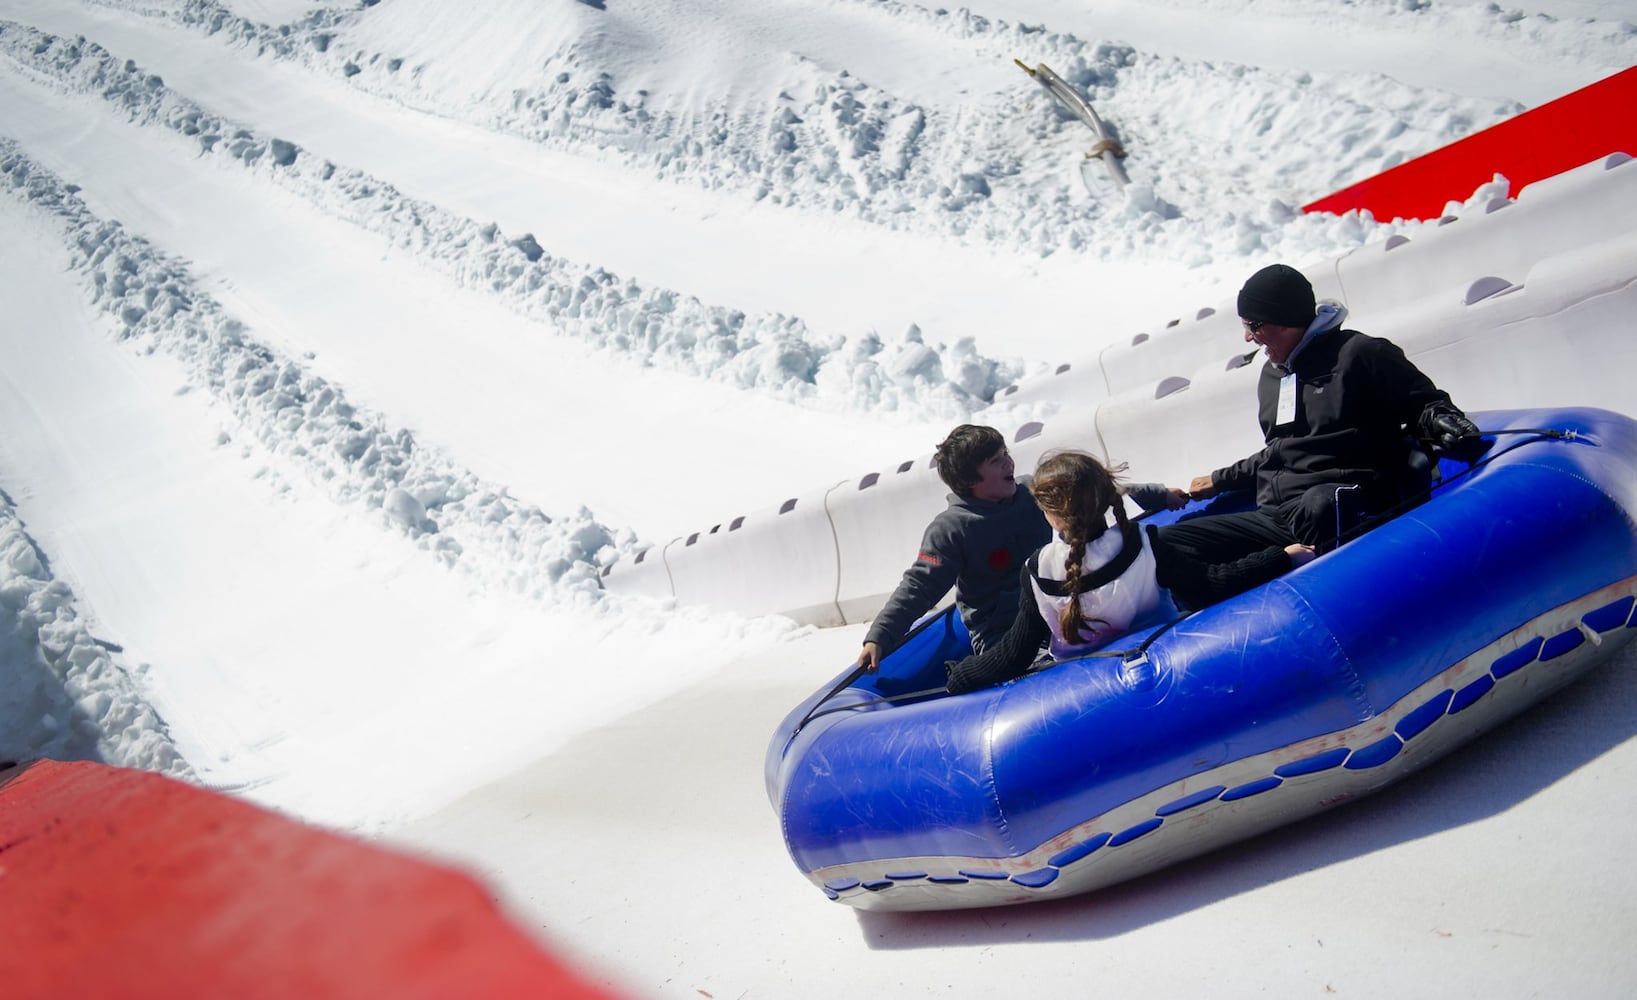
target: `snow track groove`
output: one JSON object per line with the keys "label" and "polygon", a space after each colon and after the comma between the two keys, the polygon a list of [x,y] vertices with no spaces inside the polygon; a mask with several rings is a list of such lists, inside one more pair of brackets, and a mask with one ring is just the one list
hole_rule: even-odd
{"label": "snow track groove", "polygon": [[[16,382],[1,399],[16,437],[0,448],[0,477],[46,484],[23,499],[49,515],[50,534],[34,537],[0,510],[0,624],[5,624],[5,668],[42,672],[28,699],[0,705],[0,729],[30,742],[0,745],[0,755],[92,756],[180,773],[324,821],[347,824],[454,793],[474,775],[508,768],[518,744],[541,746],[693,678],[658,655],[777,639],[790,625],[659,609],[655,602],[603,594],[596,584],[597,561],[612,555],[610,532],[583,508],[554,518],[490,485],[380,414],[352,404],[340,387],[263,342],[200,287],[184,264],[90,210],[74,187],[40,168],[9,139],[0,139],[0,211],[23,254],[46,250],[40,301],[79,294],[61,323],[16,313],[21,329],[4,342],[27,360],[4,369]],[[403,703],[434,701],[468,734],[409,769],[402,762],[424,751],[425,735],[397,725]],[[607,662],[613,643],[659,670],[614,670],[563,690],[562,673],[576,663]],[[358,783],[335,793],[300,791],[300,775],[342,766]],[[126,648],[119,658],[138,664],[132,684],[91,631],[93,619],[76,609],[81,592],[96,611],[96,628]],[[68,570],[60,581],[48,570],[55,560]],[[211,570],[226,555],[235,572]]]}
{"label": "snow track groove", "polygon": [[[54,215],[89,300],[119,324],[121,337],[138,354],[160,351],[183,363],[191,387],[209,392],[232,416],[236,432],[223,432],[222,445],[242,436],[300,468],[338,502],[380,512],[383,523],[395,526],[448,566],[505,567],[498,578],[482,582],[533,597],[572,591],[598,595],[596,571],[614,553],[612,533],[583,509],[557,519],[522,503],[417,443],[413,433],[349,402],[343,389],[305,369],[300,362],[254,339],[242,323],[199,289],[186,267],[120,226],[91,212],[71,187],[34,164],[10,140],[0,139],[0,176],[9,195]],[[477,560],[462,560],[469,547],[483,553]]]}
{"label": "snow track groove", "polygon": [[[430,0],[403,0],[348,11],[320,10],[289,24],[261,24],[211,0],[176,4],[134,4],[160,21],[423,113],[472,123],[546,147],[735,200],[856,219],[871,227],[1104,262],[1151,250],[1155,230],[1179,213],[1194,220],[1217,187],[1245,187],[1251,208],[1207,222],[1222,235],[1201,247],[1197,231],[1160,243],[1156,261],[1186,255],[1197,267],[1238,250],[1250,234],[1271,244],[1291,222],[1288,208],[1324,193],[1290,188],[1291,167],[1251,162],[1251,172],[1219,170],[1221,144],[1246,141],[1310,153],[1330,170],[1327,188],[1346,184],[1520,110],[1516,103],[1415,91],[1375,74],[1261,69],[1236,63],[1156,54],[1115,39],[1092,39],[976,12],[893,2],[761,5],[724,2],[716,19],[661,3],[645,4],[640,16],[565,4],[550,10],[516,0],[487,24],[534,23],[523,44]],[[1015,69],[1012,58],[1046,62],[1090,93],[1134,156],[1136,196],[1088,198],[1071,176],[1088,134]],[[1176,115],[1221,89],[1226,79],[1239,97],[1217,117],[1221,132],[1197,133],[1179,126]],[[678,63],[699,48],[718,52],[719,93],[702,93]],[[471,64],[479,52],[492,54],[491,80],[477,83],[450,68]],[[1108,239],[1109,226],[1144,230],[1142,240]],[[1606,58],[1613,60],[1637,42],[1612,36]],[[93,0],[90,7],[127,14],[134,5]],[[417,29],[440,24],[430,52]],[[876,53],[895,44],[906,58],[885,60]],[[1277,114],[1300,91],[1300,114]],[[1383,129],[1379,109],[1386,103],[1398,120]],[[745,23],[779,24],[766,32],[745,34]],[[1326,140],[1316,144],[1309,126],[1326,122]]]}
{"label": "snow track groove", "polygon": [[1020,364],[981,357],[964,338],[949,347],[909,340],[898,350],[910,360],[895,358],[872,334],[858,338],[821,337],[796,317],[750,314],[664,289],[648,289],[599,267],[564,260],[547,253],[532,233],[505,234],[496,223],[479,223],[402,193],[386,181],[308,154],[297,144],[217,116],[171,90],[161,78],[91,42],[59,38],[25,26],[0,22],[0,47],[18,64],[69,92],[99,96],[135,124],[165,128],[198,144],[198,154],[241,166],[312,203],[320,212],[381,236],[421,264],[443,272],[463,287],[484,292],[528,318],[644,365],[655,364],[794,401],[809,400],[826,409],[922,410],[947,418],[961,418],[992,399],[995,392],[1024,373]]}

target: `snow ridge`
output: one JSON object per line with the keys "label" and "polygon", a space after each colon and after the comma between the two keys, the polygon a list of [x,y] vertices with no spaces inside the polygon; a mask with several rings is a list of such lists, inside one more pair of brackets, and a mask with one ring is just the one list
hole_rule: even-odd
{"label": "snow ridge", "polygon": [[9,681],[0,688],[0,767],[39,757],[61,760],[95,760],[192,779],[193,773],[172,742],[165,725],[141,694],[139,681],[114,661],[118,650],[97,640],[91,633],[70,586],[53,576],[49,563],[19,517],[10,496],[0,490],[0,662]]}
{"label": "snow ridge", "polygon": [[[561,33],[560,43],[530,81],[486,96],[486,126],[558,147],[615,154],[664,178],[687,180],[707,189],[738,188],[752,200],[854,216],[897,228],[913,225],[955,235],[1004,236],[1017,212],[1039,217],[1046,207],[1029,188],[998,205],[987,178],[1018,174],[1014,130],[1000,126],[1011,107],[980,107],[961,122],[934,127],[938,109],[891,93],[853,74],[792,53],[768,105],[745,108],[722,102],[703,111],[619,78],[607,69],[610,45],[591,17],[581,17],[581,31]],[[295,61],[346,79],[356,87],[420,110],[469,119],[473,111],[464,94],[450,94],[435,64],[350,43],[348,29],[365,17],[416,19],[418,12],[388,9],[316,12],[290,25],[264,25],[231,13],[215,0],[191,0],[173,12],[182,23],[268,56]],[[952,12],[883,1],[866,5],[873,18],[937,35],[985,60],[1007,62],[1005,53],[1026,49],[1060,61],[1066,76],[1083,86],[1107,85],[1134,54],[1125,46],[1088,47],[1072,38],[982,17],[964,9]],[[1031,116],[1023,137],[1034,143],[1063,128],[1067,119],[1050,113]],[[1073,209],[1060,203],[1047,217],[1083,228]]]}
{"label": "snow ridge", "polygon": [[259,448],[290,461],[337,501],[375,511],[384,526],[396,528],[447,565],[464,570],[487,585],[534,598],[549,597],[584,602],[600,599],[599,569],[636,543],[628,530],[618,538],[584,507],[556,518],[517,500],[416,442],[409,430],[391,427],[383,416],[351,405],[341,389],[251,337],[245,326],[199,289],[184,267],[112,221],[96,217],[68,184],[36,165],[10,140],[0,139],[0,186],[20,200],[54,216],[63,228],[73,270],[82,276],[89,300],[118,323],[120,338],[141,354],[160,350],[184,363],[192,388],[205,390],[232,414],[236,429],[218,435],[222,447],[241,434]]}
{"label": "snow ridge", "polygon": [[[539,29],[548,36],[530,49],[538,63],[512,66],[513,75],[477,84],[450,75],[440,60],[459,62],[445,46],[427,50],[395,28],[440,17],[430,0],[314,12],[290,24],[264,25],[234,14],[214,0],[191,0],[170,12],[180,23],[266,56],[291,61],[412,109],[468,121],[582,155],[610,157],[658,177],[741,194],[750,200],[860,219],[886,228],[962,238],[1046,255],[1068,252],[1108,261],[1140,254],[1199,265],[1264,250],[1276,258],[1304,259],[1318,240],[1332,253],[1392,234],[1374,226],[1301,219],[1293,207],[1522,111],[1521,104],[1418,90],[1379,75],[1322,74],[1185,60],[977,14],[885,0],[843,3],[863,29],[913,35],[921,45],[945,49],[962,72],[1015,74],[1015,89],[976,87],[958,103],[890,79],[889,68],[843,65],[791,51],[774,66],[725,65],[724,74],[755,75],[762,102],[746,102],[746,86],[726,86],[720,99],[683,91],[663,74],[670,54],[609,14],[580,8]],[[1013,58],[1046,63],[1090,96],[1132,156],[1134,185],[1088,199],[1067,170],[1092,143],[1087,130],[1012,67]],[[1562,45],[1550,19],[1508,19],[1498,9],[1449,13],[1391,4],[1395,21],[1462,20],[1465,30],[1520,37],[1514,44]],[[1219,167],[1220,148],[1247,141],[1282,151],[1281,166]],[[1637,39],[1611,27],[1604,49],[1586,55],[1618,67]],[[1214,207],[1216,189],[1244,190],[1243,205],[1228,212]],[[1235,95],[1203,131],[1194,109],[1218,103],[1223,92]],[[1313,168],[1329,174],[1320,190],[1293,188],[1289,178],[1310,176]],[[474,36],[467,45],[500,44],[464,23]],[[1166,225],[1181,218],[1204,226]],[[1037,183],[1056,174],[1064,183]]]}
{"label": "snow ridge", "polygon": [[507,234],[495,222],[480,223],[406,195],[374,176],[305,154],[298,145],[221,118],[168,88],[162,79],[82,38],[66,39],[12,22],[0,22],[0,53],[67,92],[96,95],[122,110],[132,123],[164,127],[196,143],[199,153],[249,170],[308,200],[323,212],[381,236],[462,285],[496,297],[515,312],[642,364],[652,364],[818,408],[925,414],[944,419],[965,419],[1030,370],[1024,362],[980,356],[970,339],[928,344],[916,326],[889,342],[872,331],[850,336],[819,334],[798,318],[779,314],[749,314],[667,289],[645,287],[602,268],[552,256],[531,233]]}

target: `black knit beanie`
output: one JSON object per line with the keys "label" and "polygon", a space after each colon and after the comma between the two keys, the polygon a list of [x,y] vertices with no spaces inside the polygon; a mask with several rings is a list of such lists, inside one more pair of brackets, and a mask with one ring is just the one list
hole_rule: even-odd
{"label": "black knit beanie", "polygon": [[1238,314],[1243,319],[1268,323],[1278,326],[1307,328],[1316,316],[1316,300],[1311,284],[1301,272],[1285,264],[1274,264],[1263,268],[1249,278],[1239,293],[1237,301]]}

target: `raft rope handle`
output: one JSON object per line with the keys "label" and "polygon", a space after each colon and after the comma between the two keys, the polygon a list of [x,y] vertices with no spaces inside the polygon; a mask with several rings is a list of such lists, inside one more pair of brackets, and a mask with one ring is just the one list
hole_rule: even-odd
{"label": "raft rope handle", "polygon": [[[850,708],[919,696],[929,692],[919,692],[889,697],[882,697],[874,700],[820,712],[819,708],[842,691],[854,684],[868,672],[864,666],[858,665],[828,692],[814,703],[812,708],[792,730],[789,738],[793,740],[811,720],[821,715]],[[909,632],[899,644],[899,648],[952,612],[948,609],[941,613],[927,618]],[[946,690],[945,688],[929,689],[933,692]]]}
{"label": "raft rope handle", "polygon": [[818,717],[864,704],[872,704],[876,702],[867,702],[844,706],[839,706],[821,711],[820,707],[865,675],[866,669],[860,664],[841,681],[821,698],[817,700],[809,711],[797,724],[791,732],[787,741],[793,741],[810,721]]}
{"label": "raft rope handle", "polygon": [[[865,673],[864,667],[858,667],[823,697],[815,702],[813,708],[792,730],[790,738],[794,738],[810,721],[823,715],[881,704],[908,700],[947,692],[947,687],[933,688],[891,696],[885,696],[820,711],[820,706],[860,679]],[[1137,650],[1097,651],[1084,656],[1120,656],[1135,660],[1145,657],[1147,647],[1164,632],[1193,613],[1186,612],[1161,628]],[[903,644],[939,619],[935,617],[928,619],[906,636]],[[1161,512],[1160,510],[1145,510],[1132,517],[1132,522],[1138,522]],[[1019,677],[1038,672],[1046,667],[1026,671]],[[1064,661],[1052,661],[1048,666]]]}
{"label": "raft rope handle", "polygon": [[1471,474],[1480,467],[1511,451],[1542,440],[1554,440],[1575,441],[1580,439],[1579,431],[1548,428],[1510,428],[1491,431],[1481,431],[1479,436],[1522,435],[1534,436],[1485,455],[1461,470],[1441,479],[1431,487],[1421,491],[1378,514],[1367,516],[1351,529],[1337,536],[1335,547],[1355,539],[1376,527],[1403,514],[1431,498],[1434,492]]}
{"label": "raft rope handle", "polygon": [[[1504,454],[1540,440],[1576,441],[1581,437],[1577,431],[1546,428],[1518,428],[1481,432],[1485,436],[1530,434],[1534,437],[1485,455],[1464,469],[1440,480],[1437,484],[1381,514],[1371,516],[1347,533],[1347,538],[1338,537],[1338,545],[1364,533],[1364,529],[1392,519],[1430,498],[1436,488],[1447,486]],[[817,702],[790,734],[792,741],[812,719],[829,714],[947,693],[947,687],[939,687],[889,696],[881,696],[861,702],[820,710],[820,706],[865,675],[864,667],[858,667]],[[1128,664],[1134,665],[1146,660],[1148,648],[1163,635],[1197,612],[1185,611],[1158,628],[1135,649],[1102,649],[1076,655],[1064,660],[1052,660],[1033,666],[1015,679],[1040,673],[1071,660],[1119,657]],[[906,636],[906,640],[937,620],[933,617]],[[1132,519],[1139,521],[1159,511],[1145,511]]]}
{"label": "raft rope handle", "polygon": [[814,709],[791,734],[791,738],[798,734],[807,723],[822,716],[877,705],[909,700],[948,693],[947,687],[942,686],[890,696],[881,696],[868,700],[851,704],[831,707],[822,710]]}
{"label": "raft rope handle", "polygon": [[[1188,611],[1165,623],[1134,649],[1102,649],[1074,656],[1064,660],[1051,660],[1030,668],[1013,680],[1039,673],[1072,660],[1120,657],[1125,665],[1130,666],[1146,662],[1146,649],[1163,634],[1196,612]],[[817,703],[814,708],[791,733],[792,740],[807,723],[821,716],[879,705],[949,693],[947,687],[943,686],[888,696],[881,696],[864,701],[819,710],[819,706],[856,680],[862,672],[862,667]]]}
{"label": "raft rope handle", "polygon": [[[1145,662],[1148,648],[1165,633],[1195,613],[1187,611],[1162,625],[1134,649],[1102,649],[1074,656],[1064,660],[1052,660],[1028,669],[1015,680],[1041,672],[1071,660],[1119,657],[1129,665]],[[808,722],[823,715],[948,693],[947,687],[936,687],[889,696],[881,696],[868,700],[821,710],[818,707],[855,681],[862,673],[861,667],[818,702],[791,734],[793,739]]]}

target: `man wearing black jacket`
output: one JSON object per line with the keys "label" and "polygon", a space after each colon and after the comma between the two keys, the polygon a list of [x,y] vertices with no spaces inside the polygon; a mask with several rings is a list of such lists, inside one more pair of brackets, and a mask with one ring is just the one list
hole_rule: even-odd
{"label": "man wearing black jacket", "polygon": [[[1258,383],[1259,420],[1266,445],[1257,453],[1191,481],[1189,495],[1200,499],[1228,490],[1255,489],[1257,509],[1243,513],[1196,518],[1161,529],[1161,542],[1205,563],[1218,563],[1277,544],[1300,543],[1326,552],[1369,517],[1385,513],[1401,501],[1409,472],[1412,435],[1445,452],[1472,462],[1486,446],[1477,427],[1392,342],[1342,328],[1346,309],[1333,303],[1317,304],[1311,284],[1297,269],[1277,263],[1255,272],[1242,288],[1237,303],[1247,342],[1259,344],[1268,356]],[[1174,594],[1187,606],[1205,603],[1197,595]]]}

